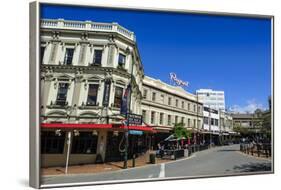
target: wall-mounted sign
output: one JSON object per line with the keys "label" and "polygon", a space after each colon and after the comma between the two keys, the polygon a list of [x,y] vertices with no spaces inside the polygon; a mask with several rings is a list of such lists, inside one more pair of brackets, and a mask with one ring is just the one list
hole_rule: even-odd
{"label": "wall-mounted sign", "polygon": [[132,114],[128,113],[127,116],[128,124],[131,125],[129,124],[138,125],[142,125],[142,115]]}
{"label": "wall-mounted sign", "polygon": [[183,86],[188,87],[189,86],[189,82],[181,81],[183,80],[178,79],[175,73],[170,73],[170,80],[174,82],[175,84],[179,86]]}
{"label": "wall-mounted sign", "polygon": [[103,105],[104,107],[108,107],[109,103],[110,94],[111,84],[111,79],[106,79],[104,83],[104,88],[103,101]]}
{"label": "wall-mounted sign", "polygon": [[129,132],[130,135],[143,135],[143,131],[131,130]]}

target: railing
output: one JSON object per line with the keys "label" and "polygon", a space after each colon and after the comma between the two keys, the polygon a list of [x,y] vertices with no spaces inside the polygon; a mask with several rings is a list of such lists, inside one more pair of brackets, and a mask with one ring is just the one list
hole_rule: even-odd
{"label": "railing", "polygon": [[80,21],[71,21],[60,19],[55,20],[51,19],[42,19],[40,24],[41,28],[60,29],[68,29],[77,30],[96,31],[111,32],[115,32],[131,40],[135,41],[136,39],[134,33],[130,31],[116,23],[102,23],[87,21],[84,22]]}
{"label": "railing", "polygon": [[249,143],[241,143],[240,146],[240,151],[246,154],[249,154],[254,156],[263,157],[263,156],[267,158],[270,157],[271,157],[271,144],[269,143],[255,143],[257,144]]}

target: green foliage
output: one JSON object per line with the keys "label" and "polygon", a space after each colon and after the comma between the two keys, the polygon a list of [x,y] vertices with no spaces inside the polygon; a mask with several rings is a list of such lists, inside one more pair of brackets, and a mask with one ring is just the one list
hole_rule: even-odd
{"label": "green foliage", "polygon": [[188,129],[184,127],[184,123],[178,123],[174,125],[173,132],[174,135],[177,139],[182,138],[191,138],[192,134],[190,130],[186,130]]}
{"label": "green foliage", "polygon": [[244,127],[243,127],[240,125],[236,124],[233,128],[234,131],[240,133],[242,135],[248,135],[250,132],[248,128]]}

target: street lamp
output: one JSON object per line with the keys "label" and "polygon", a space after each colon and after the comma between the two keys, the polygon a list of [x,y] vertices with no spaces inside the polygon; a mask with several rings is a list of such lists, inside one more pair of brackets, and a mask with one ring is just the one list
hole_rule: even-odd
{"label": "street lamp", "polygon": [[[69,173],[68,172],[68,167],[69,163],[70,151],[71,144],[72,132],[70,131],[68,131],[67,138],[67,155],[66,159],[65,174]],[[68,123],[70,123],[70,114],[76,109],[76,105],[72,106],[69,106],[66,108]]]}

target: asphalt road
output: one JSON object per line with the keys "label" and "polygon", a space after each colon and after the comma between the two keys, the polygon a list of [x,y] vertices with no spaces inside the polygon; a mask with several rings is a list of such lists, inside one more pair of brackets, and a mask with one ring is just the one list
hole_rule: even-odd
{"label": "asphalt road", "polygon": [[116,180],[124,180],[124,181],[136,179],[157,179],[179,177],[209,176],[233,175],[242,174],[249,174],[253,172],[271,172],[272,165],[270,160],[245,155],[239,152],[239,145],[228,146],[218,147],[195,153],[191,157],[178,160],[163,164],[149,165],[142,167],[124,170],[121,170],[96,174],[73,174],[61,176],[45,176],[41,178],[41,182],[46,185],[59,184],[70,184],[80,182],[100,183],[103,181],[113,182]]}

